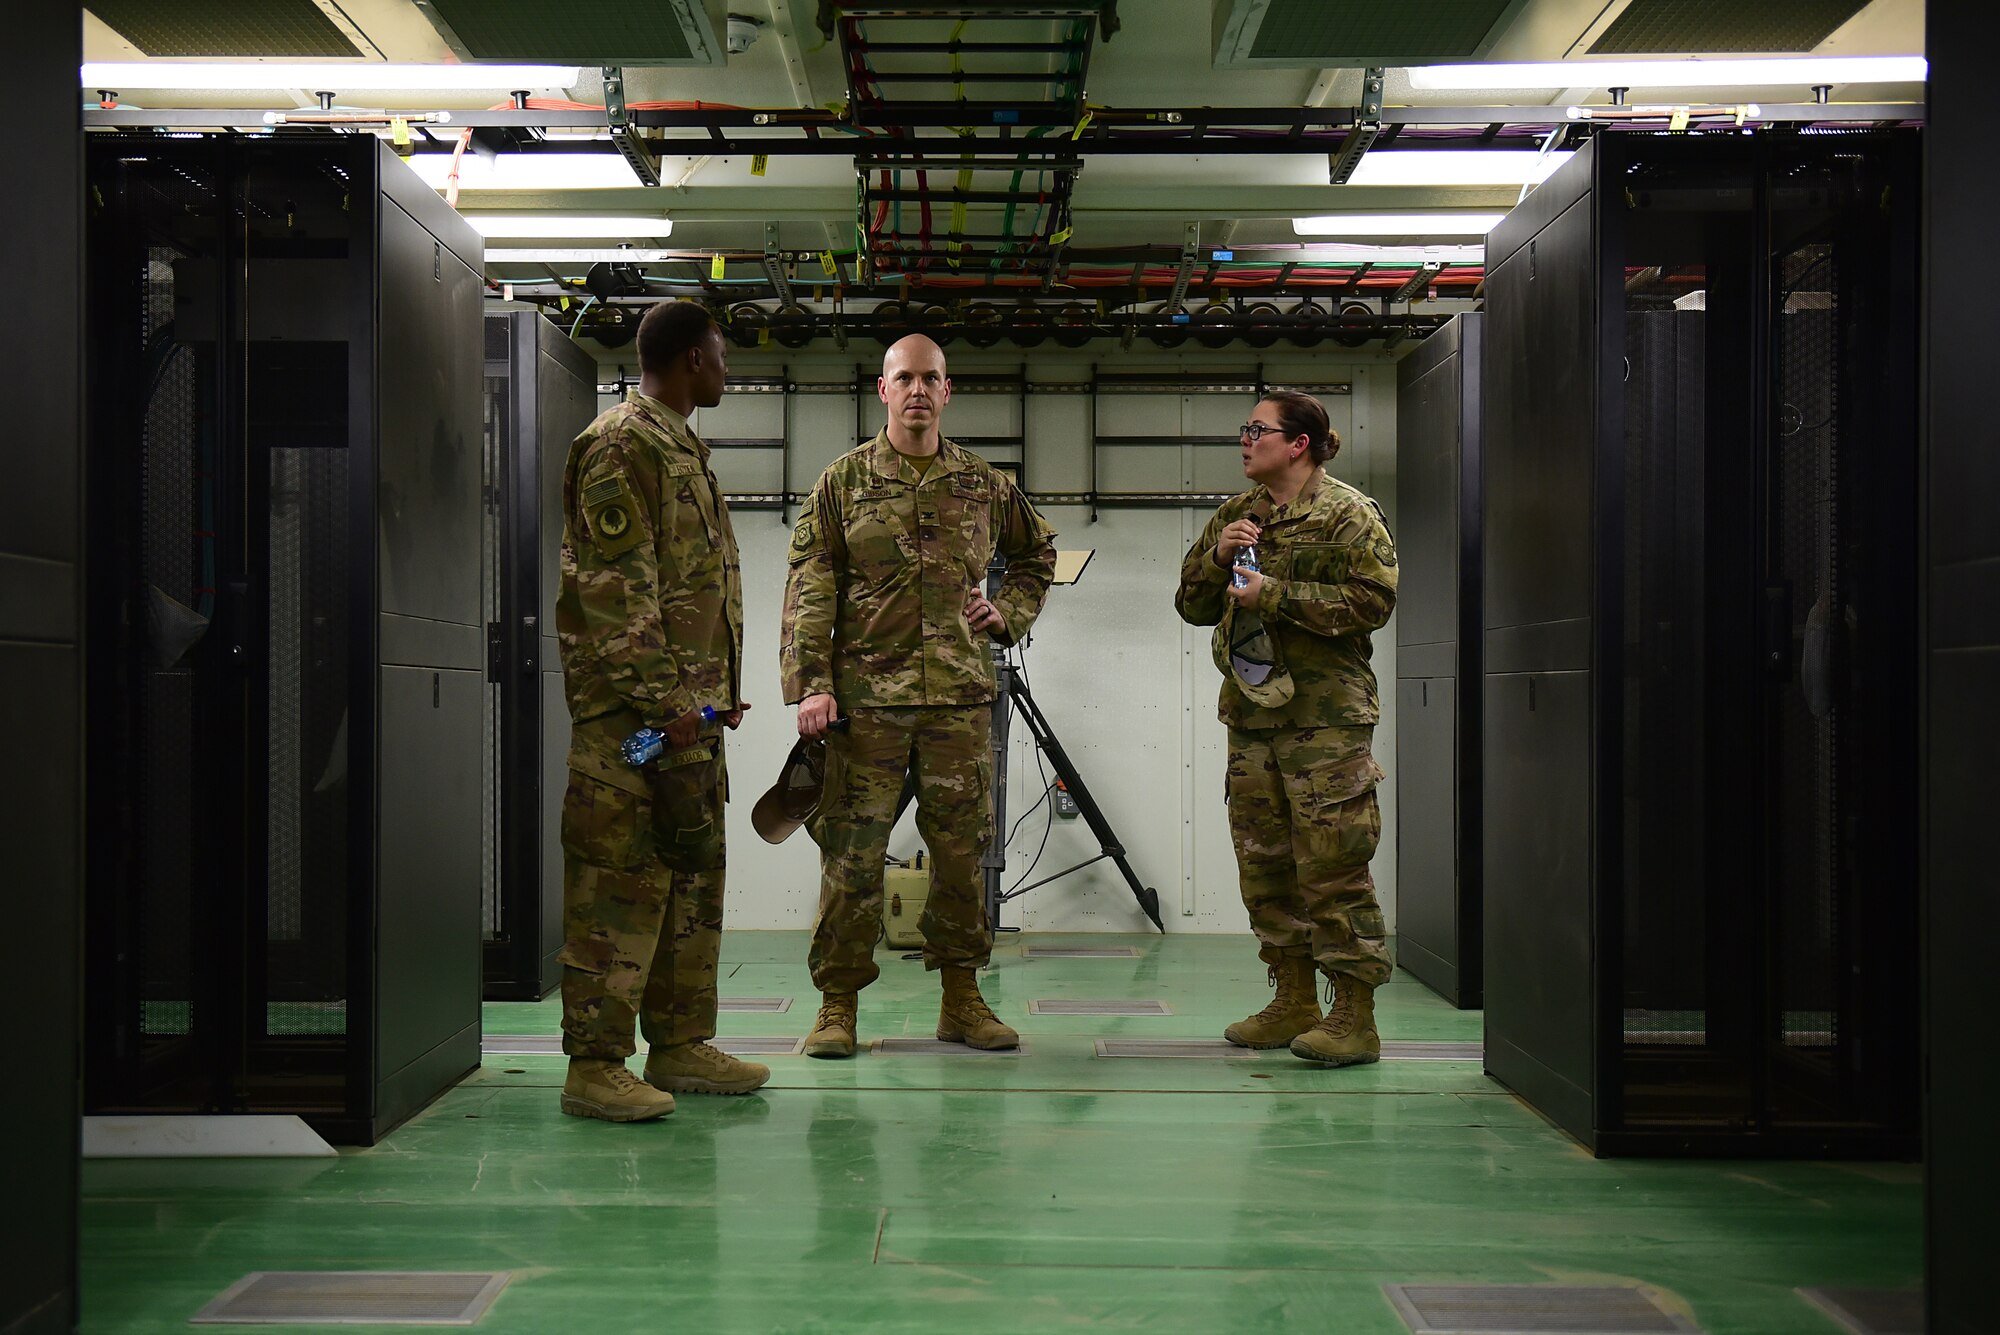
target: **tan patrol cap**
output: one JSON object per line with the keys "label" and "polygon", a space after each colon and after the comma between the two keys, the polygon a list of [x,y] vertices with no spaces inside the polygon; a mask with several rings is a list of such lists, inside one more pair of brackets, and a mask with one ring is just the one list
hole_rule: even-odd
{"label": "tan patrol cap", "polygon": [[1232,680],[1241,694],[1253,704],[1263,708],[1279,708],[1292,700],[1296,688],[1276,641],[1257,614],[1230,603],[1212,641],[1213,656],[1219,669]]}
{"label": "tan patrol cap", "polygon": [[816,813],[823,796],[826,765],[825,743],[821,740],[801,737],[793,746],[776,781],[756,802],[751,813],[751,823],[760,837],[772,844],[781,843]]}

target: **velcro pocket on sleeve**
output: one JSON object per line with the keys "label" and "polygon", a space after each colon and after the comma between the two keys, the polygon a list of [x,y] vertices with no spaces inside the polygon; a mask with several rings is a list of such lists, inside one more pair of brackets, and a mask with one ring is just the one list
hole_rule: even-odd
{"label": "velcro pocket on sleeve", "polygon": [[1348,545],[1332,543],[1301,543],[1293,546],[1290,574],[1292,581],[1323,584],[1338,584],[1346,581],[1352,565],[1352,550]]}

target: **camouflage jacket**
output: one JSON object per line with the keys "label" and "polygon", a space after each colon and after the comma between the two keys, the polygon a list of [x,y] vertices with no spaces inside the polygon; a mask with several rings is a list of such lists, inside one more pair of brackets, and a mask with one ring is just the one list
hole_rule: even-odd
{"label": "camouflage jacket", "polygon": [[674,410],[633,390],[626,402],[599,416],[571,445],[564,476],[562,574],[556,617],[573,730],[571,764],[615,783],[632,775],[615,754],[615,745],[643,724],[669,721],[704,705],[727,711],[739,701],[743,619],[740,559],[728,513],[709,464],[709,450]]}
{"label": "camouflage jacket", "polygon": [[[791,540],[780,655],[784,699],[793,704],[809,694],[832,692],[843,711],[859,707],[979,703],[995,698],[995,672],[988,639],[1012,644],[1027,633],[1044,601],[1054,570],[1054,532],[1004,473],[947,439],[922,477],[882,434],[827,466],[800,513]],[[1006,626],[999,636],[972,633],[963,611],[968,594],[984,587],[988,563],[996,547],[1009,561],[994,602]]]}
{"label": "camouflage jacket", "polygon": [[1377,683],[1370,663],[1373,631],[1383,626],[1393,609],[1397,586],[1396,554],[1391,536],[1377,504],[1357,489],[1316,469],[1299,495],[1287,505],[1278,507],[1262,485],[1224,502],[1185,556],[1175,605],[1185,622],[1220,627],[1231,573],[1211,557],[1220,533],[1228,524],[1255,511],[1266,514],[1257,551],[1263,581],[1256,607],[1296,684],[1293,699],[1279,708],[1262,708],[1245,699],[1230,677],[1223,680],[1218,714],[1225,723],[1247,729],[1372,725],[1380,719]]}

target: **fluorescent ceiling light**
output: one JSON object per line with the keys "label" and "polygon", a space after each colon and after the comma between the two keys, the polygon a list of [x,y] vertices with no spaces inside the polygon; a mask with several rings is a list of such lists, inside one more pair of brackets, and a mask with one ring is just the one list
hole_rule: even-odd
{"label": "fluorescent ceiling light", "polygon": [[653,263],[667,261],[675,258],[672,252],[660,249],[620,248],[507,248],[484,250],[484,262],[489,265],[504,263],[589,264],[601,262],[612,263]]}
{"label": "fluorescent ceiling light", "polygon": [[1381,150],[1364,154],[1346,184],[1371,186],[1432,185],[1505,186],[1540,183],[1568,160],[1569,152],[1540,153],[1531,149],[1515,150]]}
{"label": "fluorescent ceiling light", "polygon": [[127,90],[160,89],[244,90],[462,90],[569,89],[580,79],[579,67],[484,64],[290,63],[264,62],[201,63],[153,60],[141,62],[83,64],[80,71],[80,87],[87,89]]}
{"label": "fluorescent ceiling light", "polygon": [[[1344,243],[1307,245],[1299,252],[1287,252],[1287,258],[1296,257],[1308,262],[1362,262],[1374,264],[1484,264],[1485,252],[1484,245],[1390,246]],[[1245,255],[1253,255],[1256,248],[1238,247]]]}
{"label": "fluorescent ceiling light", "polygon": [[1506,216],[1500,213],[1432,213],[1428,214],[1349,214],[1292,219],[1295,233],[1301,236],[1484,236]]}
{"label": "fluorescent ceiling light", "polygon": [[588,216],[553,213],[516,212],[501,214],[465,214],[466,220],[486,238],[630,238],[639,237],[662,238],[671,235],[672,222],[666,218],[635,216]]}
{"label": "fluorescent ceiling light", "polygon": [[1411,87],[1415,90],[1588,88],[1696,88],[1795,85],[1805,88],[1823,84],[1924,82],[1928,64],[1922,56],[1816,57],[1747,59],[1700,59],[1411,66],[1407,71]]}
{"label": "fluorescent ceiling light", "polygon": [[[460,157],[459,188],[466,190],[540,190],[635,187],[641,184],[623,157],[616,153],[505,153],[491,160],[468,151]],[[445,190],[452,159],[451,153],[418,153],[404,160],[432,189]]]}

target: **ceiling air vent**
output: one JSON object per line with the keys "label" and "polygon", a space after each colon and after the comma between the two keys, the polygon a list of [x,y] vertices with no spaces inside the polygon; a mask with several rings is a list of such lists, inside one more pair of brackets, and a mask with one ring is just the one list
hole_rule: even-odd
{"label": "ceiling air vent", "polygon": [[1588,49],[1593,54],[1787,53],[1811,51],[1864,6],[1868,0],[1797,0],[1781,5],[1749,5],[1737,0],[1631,0]]}
{"label": "ceiling air vent", "polygon": [[356,57],[365,54],[350,38],[359,36],[311,0],[205,0],[199,5],[160,4],[157,0],[90,0],[86,9],[149,57],[189,58],[264,57]]}
{"label": "ceiling air vent", "polygon": [[1217,66],[1319,67],[1397,65],[1472,61],[1483,57],[1525,0],[1426,0],[1422,3],[1384,4],[1377,0],[1217,0]]}
{"label": "ceiling air vent", "polygon": [[583,65],[720,65],[724,54],[699,0],[662,0],[641,4],[626,0],[568,0],[556,5],[543,0],[415,0],[421,10],[452,49],[466,60]]}

